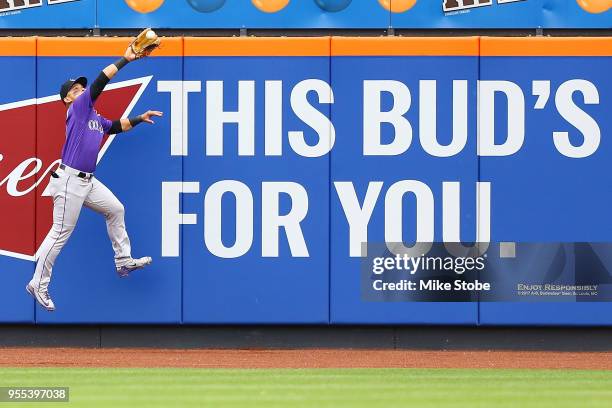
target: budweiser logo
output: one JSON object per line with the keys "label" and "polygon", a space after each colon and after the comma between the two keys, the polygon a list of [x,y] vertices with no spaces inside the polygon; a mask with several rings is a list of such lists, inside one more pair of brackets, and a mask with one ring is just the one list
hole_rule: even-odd
{"label": "budweiser logo", "polygon": [[[4,123],[3,135],[0,139],[0,216],[0,255],[35,261],[37,257],[37,250],[51,228],[53,203],[46,191],[49,181],[48,173],[59,165],[61,152],[65,139],[65,108],[58,95],[53,95],[48,97],[26,100],[0,105],[0,123]],[[127,117],[150,81],[151,76],[109,84],[96,103],[97,110],[104,116],[113,119]],[[112,142],[115,135],[104,136],[98,157],[99,162]]]}

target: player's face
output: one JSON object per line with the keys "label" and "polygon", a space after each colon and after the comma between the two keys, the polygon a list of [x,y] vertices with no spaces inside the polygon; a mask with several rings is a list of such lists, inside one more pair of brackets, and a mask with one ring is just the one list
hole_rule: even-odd
{"label": "player's face", "polygon": [[68,103],[72,103],[75,100],[83,93],[84,93],[85,89],[81,84],[75,83],[72,87],[68,93],[65,99]]}

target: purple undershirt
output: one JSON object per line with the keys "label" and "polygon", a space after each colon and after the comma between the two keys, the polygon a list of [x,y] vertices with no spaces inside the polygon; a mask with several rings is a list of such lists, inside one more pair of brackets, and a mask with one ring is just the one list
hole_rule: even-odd
{"label": "purple undershirt", "polygon": [[104,134],[108,132],[112,125],[111,121],[98,114],[94,108],[89,87],[71,105],[68,109],[66,121],[66,140],[62,152],[62,163],[73,168],[84,172],[91,173],[95,171],[97,159],[101,144]]}

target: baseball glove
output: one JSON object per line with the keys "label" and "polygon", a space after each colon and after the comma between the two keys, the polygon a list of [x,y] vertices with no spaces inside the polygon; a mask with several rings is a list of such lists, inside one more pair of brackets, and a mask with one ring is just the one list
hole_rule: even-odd
{"label": "baseball glove", "polygon": [[153,51],[160,46],[161,42],[160,38],[157,35],[152,29],[148,28],[140,33],[132,42],[130,46],[135,55],[137,59],[148,56]]}

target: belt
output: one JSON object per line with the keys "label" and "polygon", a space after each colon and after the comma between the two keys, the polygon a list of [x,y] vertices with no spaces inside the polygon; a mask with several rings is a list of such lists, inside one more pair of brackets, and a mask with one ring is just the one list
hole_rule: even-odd
{"label": "belt", "polygon": [[88,173],[77,170],[65,165],[62,162],[59,167],[65,172],[69,174],[71,174],[83,179],[88,180],[92,178],[93,177],[93,173]]}

